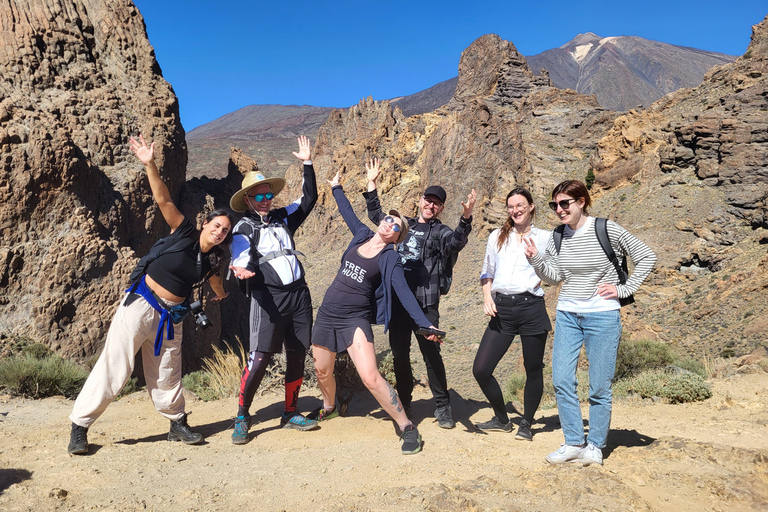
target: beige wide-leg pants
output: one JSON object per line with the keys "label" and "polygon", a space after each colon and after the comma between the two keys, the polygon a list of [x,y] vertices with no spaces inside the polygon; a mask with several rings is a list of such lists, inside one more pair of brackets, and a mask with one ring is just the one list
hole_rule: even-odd
{"label": "beige wide-leg pants", "polygon": [[182,324],[174,324],[174,340],[164,339],[159,357],[154,355],[154,342],[161,315],[149,305],[143,297],[136,298],[127,306],[123,305],[131,294],[126,294],[110,326],[104,348],[76,400],[70,419],[74,423],[83,427],[89,427],[100,416],[126,383],[133,371],[136,353],[142,349],[143,368],[148,391],[155,407],[160,414],[172,421],[180,419],[184,415],[185,404],[181,386],[182,373],[181,352]]}

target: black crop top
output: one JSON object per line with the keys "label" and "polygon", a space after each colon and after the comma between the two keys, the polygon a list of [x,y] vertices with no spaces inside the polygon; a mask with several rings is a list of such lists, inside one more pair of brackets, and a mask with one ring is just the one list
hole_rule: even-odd
{"label": "black crop top", "polygon": [[[184,251],[162,254],[148,266],[147,273],[158,284],[174,295],[181,297],[186,297],[191,293],[193,285],[199,282],[211,269],[207,254],[200,253],[199,240],[200,233],[186,217],[175,231],[169,237],[186,237],[194,239],[197,243],[191,246]],[[198,273],[198,256],[201,262],[200,271]]]}

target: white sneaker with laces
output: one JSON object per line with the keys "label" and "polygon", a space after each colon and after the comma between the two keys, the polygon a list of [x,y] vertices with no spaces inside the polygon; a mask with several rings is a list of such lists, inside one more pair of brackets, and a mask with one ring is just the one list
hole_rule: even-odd
{"label": "white sneaker with laces", "polygon": [[602,450],[594,445],[589,443],[582,453],[581,457],[581,461],[584,466],[588,466],[592,464],[596,464],[603,465],[603,457]]}
{"label": "white sneaker with laces", "polygon": [[560,448],[554,452],[550,453],[545,460],[551,464],[559,464],[574,461],[579,461],[582,459],[582,455],[587,448],[583,446],[575,446],[564,444],[562,444]]}

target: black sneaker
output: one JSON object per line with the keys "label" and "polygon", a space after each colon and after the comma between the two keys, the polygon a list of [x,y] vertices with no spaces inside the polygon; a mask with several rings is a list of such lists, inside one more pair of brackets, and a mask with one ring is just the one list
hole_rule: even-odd
{"label": "black sneaker", "polygon": [[68,454],[87,454],[88,452],[87,434],[88,428],[72,423],[71,429],[70,440],[68,447]]}
{"label": "black sneaker", "polygon": [[439,427],[447,429],[451,429],[455,427],[455,423],[452,414],[452,408],[450,404],[436,408],[435,415],[437,419]]}
{"label": "black sneaker", "polygon": [[417,429],[413,424],[409,424],[400,435],[402,441],[401,452],[404,454],[417,454],[421,449],[422,439]]}
{"label": "black sneaker", "polygon": [[515,438],[519,440],[523,440],[532,441],[531,424],[525,419],[521,419],[517,433],[515,434]]}
{"label": "black sneaker", "polygon": [[187,423],[187,414],[185,413],[179,420],[171,421],[170,430],[167,439],[170,441],[179,441],[191,445],[200,443],[203,439],[202,435],[191,430]]}
{"label": "black sneaker", "polygon": [[512,428],[511,422],[503,423],[498,419],[495,415],[492,419],[486,422],[477,423],[473,426],[477,429],[484,432],[496,431],[503,432],[511,432]]}

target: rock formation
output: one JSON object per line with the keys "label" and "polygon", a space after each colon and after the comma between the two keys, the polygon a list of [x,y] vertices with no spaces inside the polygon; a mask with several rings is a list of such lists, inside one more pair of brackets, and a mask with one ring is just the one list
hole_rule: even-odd
{"label": "rock formation", "polygon": [[156,239],[169,231],[153,202],[142,166],[128,148],[128,138],[142,133],[156,144],[156,159],[174,198],[178,198],[185,179],[186,147],[174,91],[164,79],[148,39],[142,17],[131,1],[69,0],[1,0],[0,5],[0,119],[0,226],[3,232],[0,253],[0,337],[27,337],[44,342],[65,356],[86,357],[98,351],[134,264]]}

